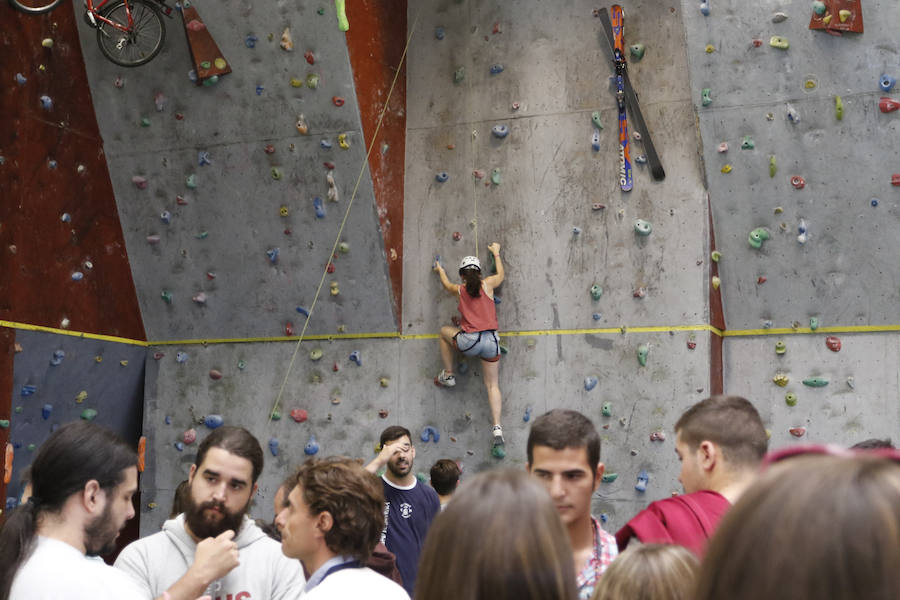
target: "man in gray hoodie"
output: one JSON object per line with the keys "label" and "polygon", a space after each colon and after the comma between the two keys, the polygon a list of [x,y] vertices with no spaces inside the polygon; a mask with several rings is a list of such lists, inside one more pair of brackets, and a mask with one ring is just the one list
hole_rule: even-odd
{"label": "man in gray hoodie", "polygon": [[146,593],[146,598],[161,598],[166,591],[172,600],[194,600],[205,593],[215,600],[292,600],[302,592],[305,580],[300,563],[284,557],[279,544],[270,538],[246,516],[263,464],[263,453],[257,439],[244,428],[224,426],[213,431],[199,446],[196,460],[189,472],[189,497],[185,512],[165,522],[162,531],[134,542],[121,552],[114,565],[135,578]]}

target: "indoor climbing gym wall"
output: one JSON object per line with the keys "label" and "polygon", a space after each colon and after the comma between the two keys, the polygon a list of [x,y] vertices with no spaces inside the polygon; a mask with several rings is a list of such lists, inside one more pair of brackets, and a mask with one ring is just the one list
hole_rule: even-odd
{"label": "indoor climbing gym wall", "polygon": [[[171,10],[161,52],[145,65],[129,69],[106,60],[76,1],[43,16],[13,14],[21,29],[3,39],[23,57],[20,65],[1,60],[2,104],[14,127],[0,129],[0,326],[0,438],[15,456],[7,497],[14,497],[31,448],[65,420],[91,417],[147,444],[140,513],[141,533],[158,530],[204,436],[222,424],[244,425],[256,434],[267,455],[253,516],[273,518],[272,494],[290,468],[310,456],[348,455],[372,459],[382,428],[399,423],[413,432],[420,478],[438,458],[456,459],[468,474],[500,466],[524,468],[526,438],[533,419],[554,406],[581,410],[600,428],[606,474],[594,498],[594,511],[614,531],[649,502],[680,491],[673,425],[685,408],[715,392],[742,394],[757,404],[775,447],[807,441],[849,444],[870,437],[898,437],[899,277],[895,264],[900,172],[892,142],[900,132],[897,6],[885,0],[774,1],[744,4],[669,0],[623,2],[627,72],[645,124],[625,92],[631,178],[622,173],[614,61],[604,28],[610,6],[579,0],[562,3],[455,0],[354,0],[294,3],[196,0]],[[476,255],[488,266],[490,242],[499,242],[507,280],[495,293],[503,354],[500,370],[506,457],[491,455],[491,424],[479,360],[457,360],[455,389],[433,384],[441,368],[437,331],[458,313],[431,267],[439,259],[452,278],[462,256]]]}

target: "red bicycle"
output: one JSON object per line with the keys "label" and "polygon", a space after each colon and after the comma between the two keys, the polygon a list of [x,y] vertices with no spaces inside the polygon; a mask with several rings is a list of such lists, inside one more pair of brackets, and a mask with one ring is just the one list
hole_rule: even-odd
{"label": "red bicycle", "polygon": [[[171,19],[172,8],[166,5],[164,0],[101,0],[96,4],[91,0],[85,0],[85,20],[89,26],[97,30],[97,39],[99,47],[104,56],[114,63],[126,67],[133,67],[145,64],[154,58],[160,51],[165,39],[165,25],[162,17],[163,13]],[[57,7],[63,0],[8,0],[17,9],[28,14],[38,14],[48,12]]]}

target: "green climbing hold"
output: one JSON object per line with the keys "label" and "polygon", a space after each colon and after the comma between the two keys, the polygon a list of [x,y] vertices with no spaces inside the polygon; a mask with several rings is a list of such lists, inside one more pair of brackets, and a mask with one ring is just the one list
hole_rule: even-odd
{"label": "green climbing hold", "polygon": [[270,171],[271,175],[271,177],[275,180],[281,180],[283,175],[281,169],[277,167],[272,167]]}
{"label": "green climbing hold", "polygon": [[817,317],[810,317],[810,329],[814,331],[818,329],[819,325],[819,321]]}
{"label": "green climbing hold", "polygon": [[460,83],[464,80],[465,74],[465,67],[460,67],[455,70],[454,75],[454,83]]}
{"label": "green climbing hold", "polygon": [[308,88],[313,89],[317,89],[319,82],[319,75],[315,73],[309,73],[306,78],[306,84]]}
{"label": "green climbing hold", "polygon": [[776,158],[774,154],[769,157],[769,173],[770,177],[774,177],[777,171]]}
{"label": "green climbing hold", "polygon": [[185,185],[190,189],[196,189],[197,185],[196,174],[191,174],[186,177]]}
{"label": "green climbing hold", "polygon": [[502,354],[507,354],[509,353],[509,349],[507,345],[503,343],[499,343],[499,347],[501,355]]}
{"label": "green climbing hold", "polygon": [[595,111],[591,113],[592,124],[599,129],[603,130],[603,124],[601,120],[601,116],[599,111]]}
{"label": "green climbing hold", "polygon": [[140,122],[140,126],[143,127],[150,127],[151,123],[150,119],[147,117],[143,117]]}
{"label": "green climbing hold", "polygon": [[648,236],[652,231],[652,224],[645,220],[641,219],[637,219],[634,223],[634,230],[636,234],[643,236]]}
{"label": "green climbing hold", "polygon": [[324,7],[319,7],[317,10],[317,14],[322,15],[326,14],[325,13],[325,11]]}
{"label": "green climbing hold", "polygon": [[0,428],[7,429],[10,425],[10,421],[6,419],[0,419]]}
{"label": "green climbing hold", "polygon": [[503,445],[496,445],[492,447],[491,452],[492,456],[496,458],[501,459],[506,457],[506,451]]}
{"label": "green climbing hold", "polygon": [[273,421],[277,421],[281,420],[282,416],[280,412],[276,409],[275,408],[270,415],[270,419]]}
{"label": "green climbing hold", "polygon": [[775,353],[778,355],[782,355],[786,353],[786,345],[784,341],[777,341],[775,345]]}
{"label": "green climbing hold", "polygon": [[843,120],[843,105],[841,96],[835,96],[835,115],[837,120]]}
{"label": "green climbing hold", "polygon": [[646,366],[648,354],[649,354],[649,346],[646,344],[640,344],[637,348],[636,352],[638,361],[641,366]]}
{"label": "green climbing hold", "polygon": [[746,150],[755,148],[755,144],[750,135],[745,135],[742,140],[741,149]]}
{"label": "green climbing hold", "polygon": [[602,404],[601,412],[602,416],[607,417],[613,416],[612,415],[612,407],[611,402],[606,402]]}
{"label": "green climbing hold", "polygon": [[211,62],[209,61],[203,61],[200,63],[200,67],[203,69],[209,69],[211,66]]}
{"label": "green climbing hold", "polygon": [[796,393],[792,392],[788,392],[785,396],[785,401],[787,405],[792,407],[796,405],[798,400]]}
{"label": "green climbing hold", "polygon": [[711,88],[703,88],[701,92],[701,96],[702,106],[707,106],[712,103],[711,92]]}
{"label": "green climbing hold", "polygon": [[774,48],[785,50],[789,48],[789,42],[786,37],[778,36],[772,36],[769,42],[770,46]]}
{"label": "green climbing hold", "polygon": [[760,249],[764,241],[769,239],[770,235],[768,231],[764,228],[760,227],[752,230],[749,236],[749,242],[750,246],[756,249]]}
{"label": "green climbing hold", "polygon": [[345,32],[349,30],[349,23],[346,15],[345,4],[345,0],[335,0],[335,5],[337,14],[339,29],[340,31]]}
{"label": "green climbing hold", "polygon": [[16,414],[20,414],[23,413],[24,409],[24,407],[20,405],[15,407],[14,411]]}
{"label": "green climbing hold", "polygon": [[340,242],[338,248],[341,253],[348,253],[350,249],[350,244],[344,241],[345,242]]}
{"label": "green climbing hold", "polygon": [[591,286],[590,291],[592,299],[596,301],[600,299],[603,293],[603,288],[599,284],[595,284]]}
{"label": "green climbing hold", "polygon": [[80,418],[87,421],[92,421],[97,415],[97,411],[91,408],[87,408],[80,413]]}
{"label": "green climbing hold", "polygon": [[611,483],[615,481],[618,477],[618,473],[604,473],[604,474],[600,480],[604,483]]}
{"label": "green climbing hold", "polygon": [[416,474],[416,478],[419,482],[423,484],[428,482],[428,478],[425,474],[424,472],[417,472]]}
{"label": "green climbing hold", "polygon": [[629,48],[631,56],[635,58],[635,60],[639,60],[643,57],[645,52],[645,48],[644,44],[638,43],[630,46]]}
{"label": "green climbing hold", "polygon": [[803,380],[803,384],[812,387],[822,387],[827,386],[829,382],[827,378],[817,377],[812,377]]}
{"label": "green climbing hold", "polygon": [[219,75],[213,75],[209,77],[202,80],[202,85],[206,87],[210,87],[218,83],[219,79]]}
{"label": "green climbing hold", "polygon": [[717,250],[715,250],[711,253],[711,257],[712,261],[718,263],[720,260],[722,256],[721,252]]}
{"label": "green climbing hold", "polygon": [[31,443],[27,445],[26,448],[29,452],[33,452],[37,447],[36,444],[32,443]]}
{"label": "green climbing hold", "polygon": [[161,292],[161,297],[167,304],[171,304],[173,300],[173,294],[169,291],[165,291],[165,290]]}
{"label": "green climbing hold", "polygon": [[323,352],[321,348],[312,349],[309,356],[312,361],[316,361],[320,360],[323,356]]}
{"label": "green climbing hold", "polygon": [[816,15],[821,16],[825,14],[826,10],[826,5],[820,0],[815,0],[812,4],[812,8]]}
{"label": "green climbing hold", "polygon": [[494,185],[500,185],[502,182],[501,176],[501,172],[499,168],[493,168],[491,174],[491,183]]}

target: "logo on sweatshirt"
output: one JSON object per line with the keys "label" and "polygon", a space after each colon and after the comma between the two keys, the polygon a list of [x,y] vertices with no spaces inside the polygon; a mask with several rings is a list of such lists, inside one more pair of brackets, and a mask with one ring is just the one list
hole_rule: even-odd
{"label": "logo on sweatshirt", "polygon": [[213,600],[247,600],[251,598],[251,594],[247,591],[243,591],[236,594],[228,594],[224,596],[216,596]]}
{"label": "logo on sweatshirt", "polygon": [[399,509],[402,517],[406,519],[410,518],[412,514],[413,508],[411,504],[404,502],[399,505]]}

